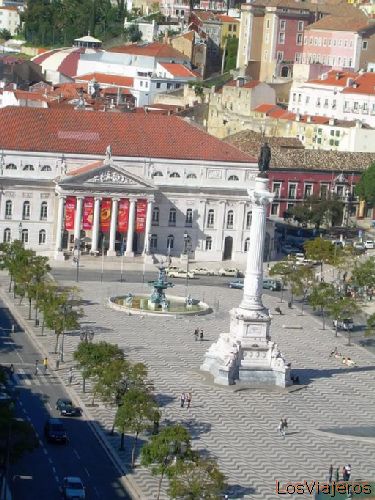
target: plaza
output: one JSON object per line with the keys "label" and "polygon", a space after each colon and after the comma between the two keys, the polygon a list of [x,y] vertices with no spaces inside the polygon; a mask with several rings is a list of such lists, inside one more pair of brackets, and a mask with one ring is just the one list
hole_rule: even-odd
{"label": "plaza", "polygon": [[[375,399],[371,389],[373,382],[374,356],[359,346],[345,347],[343,338],[336,338],[330,329],[323,331],[318,320],[308,315],[301,316],[298,307],[289,310],[281,305],[286,315],[273,317],[271,332],[272,339],[281,345],[286,358],[292,363],[292,372],[300,377],[300,385],[289,390],[275,389],[248,390],[245,386],[215,386],[210,378],[199,370],[206,350],[217,338],[219,333],[228,330],[228,311],[239,304],[242,292],[222,286],[200,286],[198,279],[188,285],[191,296],[200,298],[213,307],[214,314],[190,320],[169,318],[133,317],[107,309],[107,297],[114,294],[147,292],[147,287],[141,283],[105,283],[79,282],[86,315],[82,322],[94,328],[96,341],[103,340],[121,345],[131,361],[146,363],[162,413],[161,426],[173,422],[180,422],[188,427],[193,437],[193,446],[217,457],[220,468],[228,477],[229,498],[276,499],[275,481],[327,480],[329,465],[340,466],[351,462],[352,478],[372,479],[375,462],[374,448],[375,438],[341,435],[332,429],[353,427],[358,429],[373,426]],[[152,477],[148,471],[139,466],[130,476],[139,489],[140,499],[154,499],[157,479]],[[101,406],[94,408],[86,407],[89,414],[106,432],[112,428],[114,410]],[[71,356],[79,341],[79,336],[69,333],[65,338],[65,362],[59,373],[65,378],[72,363]],[[350,370],[328,356],[336,345],[341,352],[349,355],[359,366]],[[190,390],[193,396],[191,409],[180,408],[179,395]],[[289,428],[285,441],[276,431],[281,416],[288,418]],[[118,452],[119,436],[107,437],[114,452],[126,461],[128,451]],[[271,314],[279,304],[279,297],[264,295],[264,302]],[[52,353],[54,337],[49,335],[37,338],[47,352]],[[77,384],[74,389],[85,405],[91,402],[91,393],[83,394]],[[204,328],[204,342],[195,342],[193,334],[195,327]],[[175,283],[174,294],[185,295],[185,285]],[[74,378],[79,381],[79,373],[75,371]],[[2,273],[2,284],[7,281]]]}

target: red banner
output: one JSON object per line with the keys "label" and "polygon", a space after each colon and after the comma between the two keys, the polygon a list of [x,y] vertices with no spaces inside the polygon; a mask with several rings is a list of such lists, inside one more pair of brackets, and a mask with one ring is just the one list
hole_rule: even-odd
{"label": "red banner", "polygon": [[100,230],[103,232],[109,232],[110,228],[111,210],[111,199],[104,199],[101,201],[100,216]]}
{"label": "red banner", "polygon": [[74,229],[75,210],[76,208],[76,198],[72,196],[68,196],[66,199],[65,208],[65,229],[69,231]]}
{"label": "red banner", "polygon": [[94,198],[92,197],[88,197],[84,199],[83,214],[83,230],[91,230],[92,228],[93,222],[94,202]]}
{"label": "red banner", "polygon": [[136,230],[135,228],[136,233],[142,233],[145,231],[146,223],[147,201],[148,200],[142,199],[138,199],[136,203]]}
{"label": "red banner", "polygon": [[118,232],[123,234],[127,232],[128,228],[129,210],[129,200],[127,199],[122,199],[119,201],[118,208],[118,226],[117,228]]}

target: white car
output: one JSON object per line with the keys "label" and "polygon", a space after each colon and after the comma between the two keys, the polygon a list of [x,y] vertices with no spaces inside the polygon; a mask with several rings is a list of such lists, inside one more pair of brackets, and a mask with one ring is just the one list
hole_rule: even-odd
{"label": "white car", "polygon": [[63,480],[63,485],[62,489],[63,495],[65,500],[86,500],[86,495],[85,488],[80,478],[71,476],[72,477],[65,477]]}
{"label": "white car", "polygon": [[167,273],[168,277],[173,278],[185,278],[194,279],[195,277],[195,273],[191,271],[187,271],[182,269],[177,269],[179,270],[174,270]]}
{"label": "white car", "polygon": [[374,249],[375,247],[375,242],[372,240],[368,240],[364,242],[365,248],[368,249]]}
{"label": "white car", "polygon": [[213,276],[215,274],[213,270],[209,270],[208,268],[203,267],[199,267],[191,270],[191,271],[197,275]]}
{"label": "white car", "polygon": [[218,275],[221,276],[225,276],[240,277],[242,274],[238,268],[220,268],[218,272]]}

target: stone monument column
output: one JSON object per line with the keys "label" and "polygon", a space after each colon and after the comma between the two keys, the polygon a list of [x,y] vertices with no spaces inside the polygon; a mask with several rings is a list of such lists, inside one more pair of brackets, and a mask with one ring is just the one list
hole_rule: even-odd
{"label": "stone monument column", "polygon": [[55,260],[64,260],[64,256],[62,246],[63,241],[64,221],[64,211],[65,197],[60,195],[58,199],[58,206],[57,219],[56,232],[55,255]]}
{"label": "stone monument column", "polygon": [[116,256],[116,252],[115,248],[116,238],[117,220],[118,212],[118,199],[114,198],[112,201],[111,219],[110,224],[110,228],[109,247],[107,252],[107,256]]}
{"label": "stone monument column", "polygon": [[99,229],[100,223],[100,203],[101,201],[99,197],[95,197],[94,206],[93,224],[92,229],[92,239],[91,252],[95,254],[96,253],[98,252]]}

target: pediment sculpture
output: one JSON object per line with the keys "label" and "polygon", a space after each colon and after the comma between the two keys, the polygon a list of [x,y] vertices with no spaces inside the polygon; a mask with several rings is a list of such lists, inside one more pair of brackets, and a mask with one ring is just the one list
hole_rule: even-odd
{"label": "pediment sculpture", "polygon": [[91,183],[99,183],[97,184],[105,183],[120,184],[127,185],[132,184],[136,184],[136,182],[125,175],[119,173],[113,170],[108,170],[103,172],[87,180],[86,182]]}

